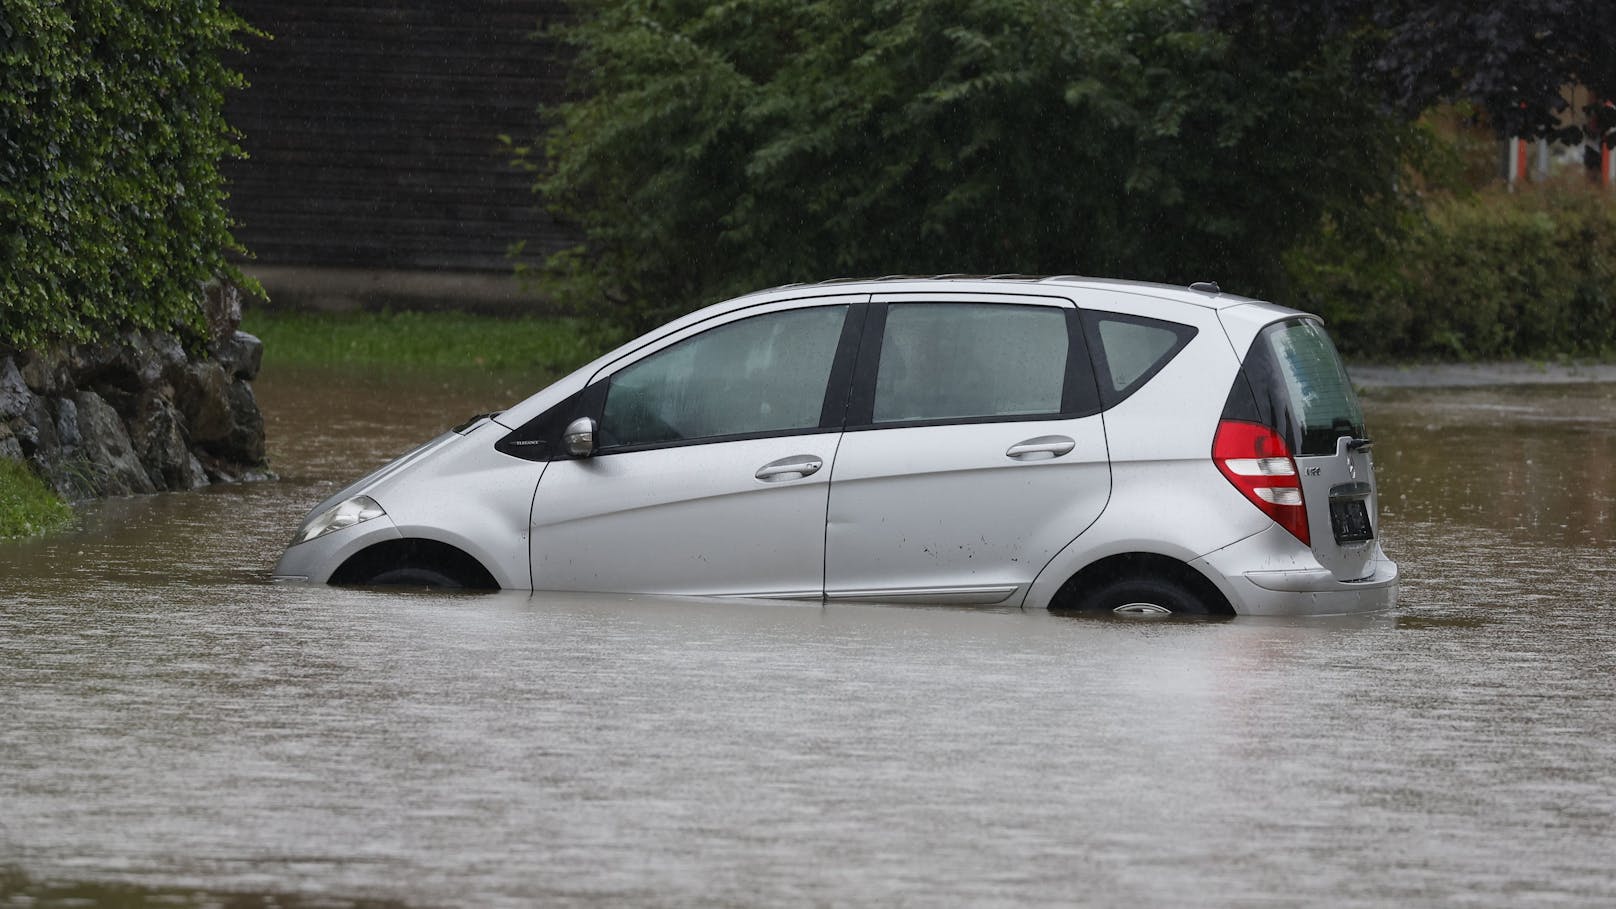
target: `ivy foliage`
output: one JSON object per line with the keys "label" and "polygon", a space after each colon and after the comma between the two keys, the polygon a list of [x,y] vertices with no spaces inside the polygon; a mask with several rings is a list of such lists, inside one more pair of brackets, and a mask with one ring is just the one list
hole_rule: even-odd
{"label": "ivy foliage", "polygon": [[549,111],[542,143],[527,150],[545,206],[582,230],[583,243],[547,258],[540,286],[558,300],[591,307],[633,330],[734,293],[786,282],[893,273],[1080,273],[1177,282],[1212,279],[1243,293],[1276,293],[1285,279],[1280,254],[1329,215],[1341,230],[1370,237],[1388,220],[1398,168],[1419,135],[1352,87],[1348,53],[1324,53],[1256,20],[1232,32],[1209,29],[1199,3],[1172,0],[584,0],[573,21],[553,31],[576,51],[574,99]]}
{"label": "ivy foliage", "polygon": [[237,246],[230,234],[218,161],[241,153],[220,112],[225,91],[243,86],[243,79],[220,61],[248,26],[214,0],[0,0],[0,347],[29,348],[56,341],[85,341],[122,326],[175,330],[193,342],[202,334],[202,286],[217,277],[242,278],[224,257]]}

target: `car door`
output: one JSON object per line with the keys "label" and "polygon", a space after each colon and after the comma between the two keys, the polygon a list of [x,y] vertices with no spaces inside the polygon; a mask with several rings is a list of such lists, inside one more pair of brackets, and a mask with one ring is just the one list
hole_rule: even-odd
{"label": "car door", "polygon": [[1097,393],[1076,307],[1067,299],[1041,296],[887,294],[872,297],[845,433],[833,468],[826,538],[826,596],[833,599],[972,604],[1017,602],[1044,564],[1098,518],[1110,494],[1110,473]]}
{"label": "car door", "polygon": [[531,566],[536,589],[820,598],[823,588],[824,529],[830,468],[840,433],[865,296],[821,298],[753,308],[695,326],[603,369],[580,396],[580,413],[598,420],[597,449],[592,457],[552,460],[538,484],[531,516]]}

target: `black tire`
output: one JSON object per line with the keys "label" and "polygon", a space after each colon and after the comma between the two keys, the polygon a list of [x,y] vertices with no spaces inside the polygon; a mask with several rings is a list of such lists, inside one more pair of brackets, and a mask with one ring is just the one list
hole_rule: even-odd
{"label": "black tire", "polygon": [[1207,615],[1213,612],[1212,608],[1191,590],[1174,581],[1157,577],[1121,577],[1102,583],[1098,588],[1078,598],[1077,610],[1085,612],[1148,615],[1180,614],[1185,615]]}
{"label": "black tire", "polygon": [[369,586],[397,586],[451,589],[462,589],[465,585],[449,575],[435,569],[422,567],[404,567],[390,569],[379,572],[364,583]]}

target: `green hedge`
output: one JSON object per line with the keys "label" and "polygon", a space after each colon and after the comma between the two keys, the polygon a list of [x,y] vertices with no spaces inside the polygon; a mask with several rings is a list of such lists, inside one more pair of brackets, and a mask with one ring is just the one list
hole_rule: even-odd
{"label": "green hedge", "polygon": [[215,0],[0,0],[0,347],[26,348],[61,340],[88,340],[120,326],[173,329],[193,340],[201,335],[201,285],[217,277],[240,278],[223,257],[236,246],[229,232],[218,160],[240,153],[221,114],[224,91],[244,84],[220,59],[247,25]]}
{"label": "green hedge", "polygon": [[1288,260],[1293,304],[1322,314],[1347,355],[1367,359],[1429,359],[1456,360],[1616,356],[1616,198],[1592,189],[1564,187],[1510,195],[1500,190],[1432,202],[1386,250],[1366,251],[1329,238],[1293,251]]}

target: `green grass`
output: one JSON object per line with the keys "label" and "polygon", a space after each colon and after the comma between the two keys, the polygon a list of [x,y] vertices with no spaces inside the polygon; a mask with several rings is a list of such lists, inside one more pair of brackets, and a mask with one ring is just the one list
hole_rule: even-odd
{"label": "green grass", "polygon": [[498,317],[449,312],[320,313],[248,311],[241,327],[264,341],[266,365],[345,365],[375,367],[448,368],[473,368],[491,371],[526,371],[565,372],[588,361],[609,347],[583,320],[553,317]]}
{"label": "green grass", "polygon": [[23,463],[6,458],[0,458],[0,540],[33,536],[62,528],[72,520],[73,511],[58,497]]}

